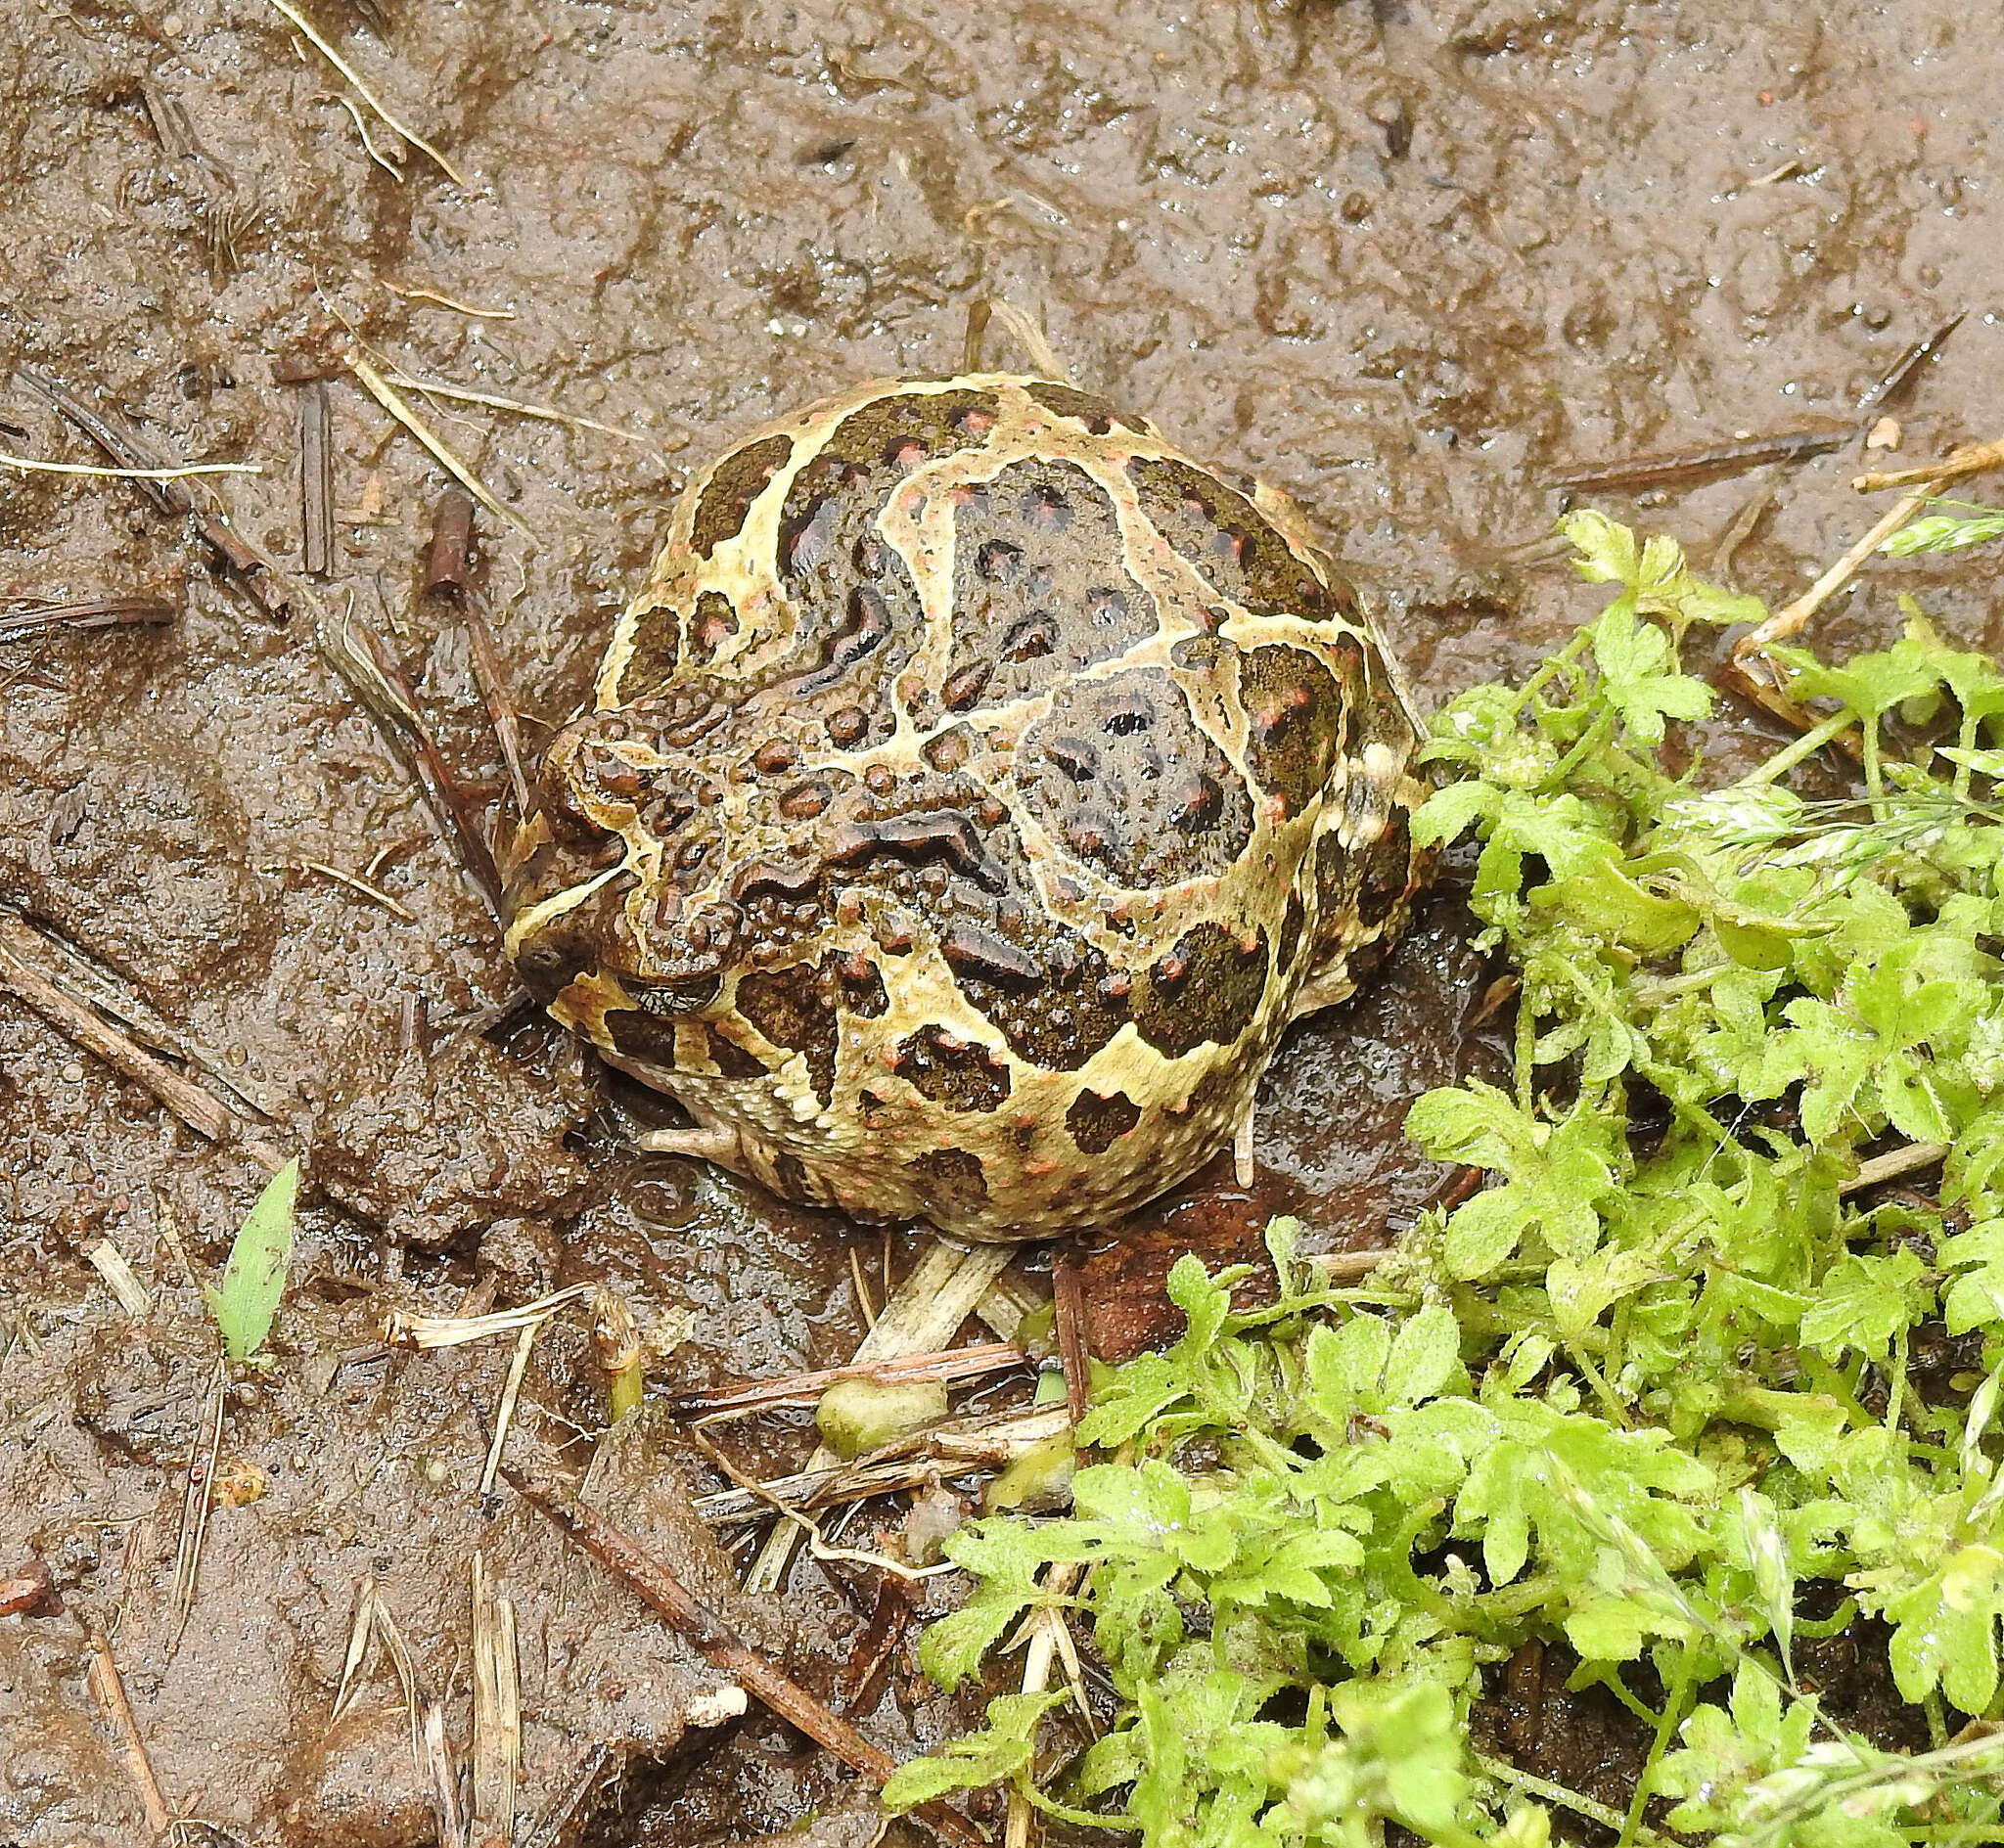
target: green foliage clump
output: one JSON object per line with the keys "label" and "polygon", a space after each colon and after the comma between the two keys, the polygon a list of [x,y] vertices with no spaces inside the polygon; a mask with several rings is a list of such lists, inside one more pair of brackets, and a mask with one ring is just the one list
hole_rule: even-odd
{"label": "green foliage clump", "polygon": [[[2004,1614],[2004,836],[1990,793],[2004,766],[1985,730],[2004,710],[2004,674],[1910,618],[1896,645],[1834,668],[1799,651],[1779,657],[1815,729],[1732,783],[1665,762],[1668,725],[1708,717],[1714,695],[1680,664],[1689,626],[1759,619],[1761,608],[1694,579],[1675,546],[1582,513],[1566,522],[1584,578],[1614,587],[1610,604],[1521,687],[1480,686],[1437,715],[1426,755],[1453,775],[1418,818],[1423,839],[1477,838],[1471,905],[1522,984],[1511,1088],[1474,1081],[1419,1099],[1407,1128],[1430,1154],[1480,1168],[1488,1184],[1453,1209],[1431,1212],[1363,1288],[1325,1287],[1279,1221],[1268,1236],[1283,1293],[1266,1309],[1232,1307],[1244,1272],[1182,1259],[1169,1281],[1186,1334],[1098,1381],[1069,1516],[978,1520],[946,1549],[976,1582],[968,1603],[928,1632],[923,1657],[942,1685],[966,1683],[1032,1611],[1078,1615],[1122,1702],[1115,1727],[1066,1762],[1049,1692],[999,1696],[983,1731],[899,1772],[893,1806],[1004,1780],[1048,1813],[1173,1848],[1379,1843],[1389,1823],[1442,1848],[1544,1843],[1556,1805],[1645,1843],[1652,1798],[1677,1833],[1738,1848],[1890,1848],[1909,1842],[2004,1840],[1999,1629]],[[1654,1744],[1625,1816],[1481,1753],[1468,1730],[1484,1673],[1532,1640],[1570,1645],[1576,1689],[1599,1683],[1648,1726]],[[1888,1674],[1933,1749],[1893,1752],[1832,1711],[1801,1670],[1802,1647],[1864,1617],[1884,1625]],[[1816,800],[1788,778],[1831,743],[1859,759],[1857,796]],[[1915,1174],[1946,1149],[1933,1192],[1859,1188],[1909,1149]]]}

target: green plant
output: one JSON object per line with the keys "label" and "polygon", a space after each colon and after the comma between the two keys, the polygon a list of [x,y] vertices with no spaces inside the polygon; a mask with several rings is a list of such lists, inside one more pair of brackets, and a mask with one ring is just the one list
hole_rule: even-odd
{"label": "green plant", "polygon": [[[1269,1230],[1280,1299],[1253,1312],[1231,1306],[1244,1272],[1180,1261],[1169,1285],[1189,1324],[1176,1346],[1104,1375],[1078,1437],[1113,1457],[1078,1468],[1070,1516],[979,1520],[947,1547],[975,1581],[968,1603],[928,1632],[923,1659],[944,1686],[963,1684],[1031,1609],[1082,1617],[1122,1703],[1112,1731],[1067,1761],[1044,1694],[998,1697],[986,1729],[893,1780],[892,1805],[997,1780],[1077,1825],[1138,1829],[1151,1845],[1377,1843],[1389,1823],[1443,1848],[1543,1841],[1556,1803],[1645,1842],[1649,1800],[1673,1801],[1668,1826],[1737,1848],[1888,1848],[1905,1842],[2004,1840],[2004,1737],[1964,1723],[2004,1721],[1996,1648],[2004,1608],[2004,834],[1988,791],[2004,766],[1985,730],[2004,710],[2004,678],[1989,659],[1945,646],[1912,609],[1901,641],[1836,668],[1799,651],[1781,656],[1792,697],[1820,713],[1814,729],[1731,783],[1664,765],[1667,726],[1708,716],[1714,697],[1679,660],[1691,624],[1759,619],[1761,607],[1694,579],[1675,546],[1582,513],[1565,522],[1584,578],[1614,587],[1609,605],[1521,687],[1480,686],[1437,715],[1427,755],[1455,774],[1418,818],[1424,838],[1478,837],[1470,903],[1522,983],[1512,1086],[1472,1082],[1422,1097],[1407,1127],[1429,1153],[1480,1168],[1489,1184],[1452,1210],[1430,1213],[1362,1288],[1323,1287],[1282,1221]],[[1624,1816],[1478,1753],[1467,1730],[1487,1670],[1532,1640],[1558,1641],[1650,1730],[1648,1760]],[[1864,1616],[1887,1626],[1887,1672],[1935,1747],[1897,1753],[1829,1709],[1801,1670],[1803,1647]],[[1789,775],[1832,743],[1856,751],[1859,792],[1834,801],[1792,789]],[[1886,1192],[1872,1178],[1942,1161],[1938,1190]]]}
{"label": "green plant", "polygon": [[267,1337],[285,1289],[293,1243],[295,1206],[300,1166],[296,1157],[276,1173],[263,1189],[234,1240],[220,1285],[204,1291],[229,1359],[242,1363],[255,1356]]}

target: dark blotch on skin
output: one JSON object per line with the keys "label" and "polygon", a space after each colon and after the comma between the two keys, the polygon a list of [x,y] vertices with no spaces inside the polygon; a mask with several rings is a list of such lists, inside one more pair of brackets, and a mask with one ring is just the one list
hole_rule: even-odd
{"label": "dark blotch on skin", "polygon": [[1298,894],[1291,891],[1284,915],[1276,949],[1275,970],[1283,974],[1292,967],[1305,922],[1305,911]]}
{"label": "dark blotch on skin", "polygon": [[1253,810],[1247,787],[1215,742],[1198,726],[1183,693],[1161,669],[1142,668],[1065,687],[1023,742],[1014,772],[1031,812],[1071,855],[1119,884],[1146,889],[1225,874],[1250,843]]}
{"label": "dark blotch on skin", "polygon": [[1203,470],[1179,461],[1134,457],[1127,463],[1142,511],[1172,548],[1226,596],[1260,613],[1289,613],[1313,621],[1357,618],[1355,592],[1337,574],[1326,587],[1251,502]]}
{"label": "dark blotch on skin", "polygon": [[720,460],[700,493],[692,524],[691,549],[699,558],[709,558],[716,545],[739,534],[753,500],[792,456],[792,437],[778,432],[747,445]]}
{"label": "dark blotch on skin", "polygon": [[897,392],[871,401],[848,413],[791,483],[781,514],[775,569],[802,612],[801,652],[767,691],[775,700],[821,699],[841,686],[854,688],[855,699],[830,700],[841,708],[842,724],[830,718],[830,738],[843,748],[882,742],[895,726],[895,713],[877,694],[901,671],[923,627],[923,612],[907,567],[877,533],[877,522],[894,489],[923,462],[979,445],[998,409],[993,393],[964,389],[934,394]]}
{"label": "dark blotch on skin", "polygon": [[1030,457],[1008,467],[956,507],[954,517],[955,645],[941,693],[948,709],[1000,704],[1049,687],[1057,676],[1118,654],[1153,631],[1157,618],[1154,602],[1123,563],[1123,544],[1112,500],[1082,469],[1069,462]]}
{"label": "dark blotch on skin", "polygon": [[689,658],[698,665],[706,665],[711,660],[718,646],[738,630],[738,620],[735,608],[728,598],[714,590],[700,594],[689,634]]}
{"label": "dark blotch on skin", "polygon": [[659,607],[644,613],[636,621],[633,650],[621,670],[615,693],[615,702],[624,706],[660,689],[673,674],[680,654],[679,621],[671,608]]}
{"label": "dark blotch on skin", "polygon": [[1342,747],[1345,722],[1345,702],[1342,686],[1325,664],[1303,650],[1280,646],[1258,647],[1241,660],[1241,695],[1249,724],[1247,756],[1250,770],[1260,787],[1285,799],[1288,820],[1299,816],[1324,789]]}
{"label": "dark blotch on skin", "polygon": [[1150,425],[1139,417],[1118,411],[1105,400],[1068,385],[1041,382],[1025,385],[1025,395],[1053,414],[1079,422],[1091,434],[1107,434],[1115,425],[1143,433],[1152,433]]}
{"label": "dark blotch on skin", "polygon": [[1374,925],[1383,921],[1405,895],[1411,881],[1412,850],[1408,812],[1402,807],[1394,809],[1384,833],[1363,852],[1361,875],[1356,901],[1357,915],[1366,925]]}
{"label": "dark blotch on skin", "polygon": [[812,965],[797,965],[771,972],[754,972],[740,979],[736,995],[736,1010],[773,1044],[804,1055],[814,1092],[826,1104],[832,1095],[838,1039],[838,1022],[834,1008],[822,997],[822,977]]}
{"label": "dark blotch on skin", "polygon": [[995,1061],[986,1048],[957,1040],[936,1027],[925,1027],[898,1044],[893,1069],[929,1100],[961,1112],[989,1112],[999,1107],[1010,1096],[1011,1078],[1008,1065]]}
{"label": "dark blotch on skin", "polygon": [[1149,982],[1133,1003],[1135,1024],[1142,1037],[1168,1057],[1178,1057],[1208,1041],[1223,1045],[1234,1043],[1252,1022],[1258,1010],[1268,975],[1268,940],[1263,929],[1257,932],[1252,950],[1242,950],[1238,934],[1208,921],[1184,933],[1171,952],[1151,969]]}
{"label": "dark blotch on skin", "polygon": [[1141,1109],[1121,1091],[1104,1099],[1086,1090],[1076,1098],[1066,1114],[1067,1127],[1079,1149],[1090,1156],[1102,1153],[1116,1140],[1130,1132],[1140,1121]]}
{"label": "dark blotch on skin", "polygon": [[975,1209],[986,1202],[990,1194],[979,1156],[962,1149],[940,1149],[917,1157],[906,1164],[907,1171],[921,1177],[926,1191],[965,1209]]}
{"label": "dark blotch on skin", "polygon": [[1074,1070],[1108,1043],[1127,1018],[1127,1002],[1110,981],[1115,969],[1090,943],[1070,930],[1041,919],[1026,919],[1010,936],[1041,971],[1036,981],[991,980],[972,968],[955,970],[956,983],[973,1006],[1001,1031],[1015,1053],[1046,1070]]}

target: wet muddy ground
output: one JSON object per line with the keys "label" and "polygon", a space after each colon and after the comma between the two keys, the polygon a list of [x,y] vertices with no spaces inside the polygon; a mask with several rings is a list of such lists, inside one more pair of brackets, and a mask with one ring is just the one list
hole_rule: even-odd
{"label": "wet muddy ground", "polygon": [[[383,633],[460,776],[500,792],[461,631],[417,594],[442,473],[345,371],[356,355],[628,433],[433,399],[419,407],[509,511],[480,516],[483,588],[531,735],[570,710],[685,468],[725,434],[863,376],[956,371],[970,303],[1001,296],[1033,313],[1077,380],[1147,412],[1189,447],[1293,489],[1365,576],[1424,705],[1537,657],[1594,600],[1540,554],[1569,467],[1858,422],[1857,401],[1915,339],[1967,316],[1895,405],[1908,460],[2004,428],[2004,248],[1994,139],[2004,69],[1996,27],[1948,0],[1778,6],[1744,0],[1307,0],[1303,5],[806,0],[698,5],[313,0],[310,18],[384,103],[459,169],[457,184],[374,119],[359,132],[348,89],[269,0],[0,1],[0,446],[31,457],[103,460],[12,368],[31,365],[174,457],[260,462],[197,490],[288,571],[299,569],[301,406],[325,389],[337,526],[317,598]],[[377,1340],[386,1306],[448,1312],[609,1277],[639,1312],[660,1391],[840,1362],[863,1328],[844,1229],[692,1164],[622,1151],[595,1069],[553,1028],[490,1020],[512,986],[486,910],[381,732],[323,659],[303,602],[283,620],[220,572],[190,527],[118,483],[8,473],[0,488],[0,607],[163,598],[170,623],[0,640],[0,922],[72,990],[112,1004],[250,1127],[212,1144],[6,991],[0,1003],[0,1580],[39,1555],[64,1601],[0,1616],[0,1844],[129,1842],[145,1813],[84,1676],[92,1629],[107,1633],[167,1806],[244,1843],[414,1845],[438,1836],[394,1670],[379,1641],[331,1725],[360,1588],[376,1586],[454,1753],[469,1739],[471,1559],[516,1607],[524,1711],[519,1819],[578,1819],[539,1839],[688,1845],[805,1826],[817,1842],[871,1838],[851,1779],[643,1617],[527,1509],[478,1487],[510,1344],[391,1355]],[[1324,1245],[1382,1241],[1440,1184],[1397,1135],[1414,1094],[1489,1057],[1474,1022],[1485,979],[1449,888],[1359,1004],[1296,1030],[1268,1080],[1254,1194],[1213,1173],[1144,1217],[1157,1247],[1227,1247],[1277,1207],[1299,1212]],[[916,1619],[952,1591],[810,1561],[755,1608],[687,1497],[721,1480],[667,1421],[653,1416],[594,1463],[593,1493],[710,1592],[737,1624],[898,1753],[957,1723],[912,1666]],[[177,1607],[174,1565],[190,1462],[208,1442],[212,1367],[199,1294],[264,1176],[245,1140],[311,1160],[298,1264],[269,1374],[226,1392],[217,1454],[263,1491],[213,1512],[193,1601]],[[1866,525],[1856,436],[1815,460],[1603,503],[1675,532],[1744,588],[1786,598]],[[537,1347],[515,1442],[523,1457],[582,1470],[605,1405],[578,1325],[557,1322]],[[1886,567],[1827,616],[1834,640],[1883,630],[1909,589],[1954,633],[1995,650],[2004,620],[1981,563]],[[1614,1797],[1628,1746],[1587,1710],[1560,1706],[1526,1763]],[[129,1317],[83,1256],[108,1238],[132,1261],[150,1305]],[[783,1420],[737,1449],[748,1466],[793,1467],[809,1439]],[[852,1244],[874,1296],[915,1247],[873,1235]],[[848,1547],[895,1545],[903,1509],[883,1502],[843,1531]]]}

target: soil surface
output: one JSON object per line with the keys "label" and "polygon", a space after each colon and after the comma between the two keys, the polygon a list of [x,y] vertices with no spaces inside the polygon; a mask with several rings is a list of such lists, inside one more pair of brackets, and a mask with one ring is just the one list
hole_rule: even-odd
{"label": "soil surface", "polygon": [[[167,1808],[240,1843],[394,1848],[440,1838],[414,1710],[453,1768],[470,1752],[474,1559],[516,1615],[524,1713],[517,1838],[685,1845],[798,1828],[813,1842],[868,1842],[876,1825],[848,1772],[756,1710],[507,1491],[478,1489],[512,1341],[391,1353],[378,1339],[386,1308],[452,1313],[610,1279],[638,1313],[657,1392],[840,1363],[915,1247],[789,1208],[706,1167],[624,1151],[604,1076],[555,1028],[516,1017],[489,913],[400,757],[315,640],[349,611],[382,635],[454,774],[498,808],[504,782],[452,610],[421,590],[443,473],[348,370],[355,357],[589,423],[406,394],[508,514],[480,513],[478,580],[531,742],[570,712],[685,469],[737,429],[863,377],[958,371],[971,303],[1001,297],[1035,315],[1077,381],[1145,411],[1189,448],[1292,489],[1364,576],[1423,705],[1536,658],[1597,603],[1545,547],[1569,469],[1796,430],[1850,431],[1832,453],[1599,503],[1684,538],[1700,563],[1778,603],[1845,548],[1878,511],[1847,488],[1874,415],[1903,423],[1903,463],[2004,429],[2004,243],[1994,138],[2004,48],[1981,10],[1943,0],[1772,7],[1748,0],[1302,0],[1301,4],[908,0],[304,0],[314,24],[381,102],[458,171],[398,139],[270,0],[0,0],[0,448],[42,459],[105,461],[21,366],[122,422],[164,459],[260,463],[189,490],[283,572],[232,577],[195,524],[123,482],[0,473],[0,905],[5,946],[120,1019],[237,1119],[213,1141],[0,986],[0,1581],[40,1557],[61,1597],[0,1615],[0,1843],[25,1848],[139,1839],[143,1799],[84,1672],[105,1634]],[[1141,1217],[1154,1248],[1228,1249],[1278,1208],[1299,1213],[1323,1246],[1383,1242],[1442,1184],[1398,1135],[1412,1096],[1485,1059],[1484,983],[1449,880],[1367,996],[1296,1031],[1267,1080],[1255,1189],[1210,1174]],[[594,1454],[605,1390],[574,1314],[536,1344],[509,1457],[575,1479],[710,1597],[730,1621],[900,1755],[965,1718],[922,1690],[912,1641],[952,1588],[809,1560],[756,1607],[688,1498],[722,1479],[656,1412]],[[216,1382],[201,1293],[264,1178],[258,1150],[309,1157],[297,1264],[268,1371]],[[1821,619],[1835,646],[1887,630],[1906,590],[1953,633],[1995,651],[2004,619],[1983,560],[1880,566]],[[1523,1762],[1617,1800],[1624,1736],[1560,1696]],[[303,579],[300,441],[324,406],[336,518],[325,570]],[[10,609],[135,597],[166,601],[171,621],[8,636]],[[188,1481],[219,1421],[216,1505],[194,1584],[175,1588]],[[796,1467],[811,1444],[797,1419],[727,1430],[746,1467]],[[1857,408],[1906,349],[1959,313],[1963,324],[1890,403]],[[842,1532],[845,1548],[895,1547],[904,1508],[881,1501]],[[148,1297],[129,1314],[85,1257],[109,1239]],[[374,1635],[335,1715],[358,1606]],[[490,1786],[474,1840],[506,1835]],[[1027,364],[995,325],[988,361]]]}

